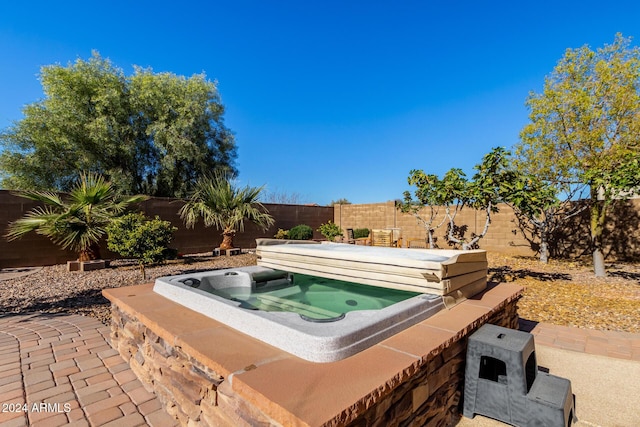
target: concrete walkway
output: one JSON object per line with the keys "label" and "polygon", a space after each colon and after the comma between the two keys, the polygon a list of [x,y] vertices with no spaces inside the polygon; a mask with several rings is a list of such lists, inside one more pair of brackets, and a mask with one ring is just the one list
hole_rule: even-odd
{"label": "concrete walkway", "polygon": [[536,345],[541,345],[566,350],[621,359],[640,361],[640,334],[623,332],[593,330],[546,324],[539,324],[530,321],[520,320],[520,329],[529,332],[534,335]]}
{"label": "concrete walkway", "polygon": [[[109,344],[110,329],[93,318],[66,314],[30,314],[26,315],[7,315],[0,318],[0,427],[32,425],[52,427],[64,425],[79,426],[174,426],[176,422],[163,410],[156,396],[146,390],[130,369],[128,365]],[[615,384],[604,383],[603,379],[614,381],[624,385],[624,378],[640,378],[640,334],[593,331],[523,321],[520,328],[534,333],[540,365],[551,369],[551,373],[571,379],[577,399],[577,415],[587,426],[600,425],[640,425],[636,409],[640,404],[640,386],[635,379],[621,389],[623,396],[610,404],[602,400]],[[487,426],[504,425],[496,421],[477,416],[473,420],[462,419],[458,426]],[[623,424],[607,424],[612,410],[621,417]],[[589,406],[588,422],[582,410]],[[610,407],[617,402],[617,408]]]}
{"label": "concrete walkway", "polygon": [[136,377],[127,364],[108,342],[110,328],[93,318],[76,315],[32,314],[0,317],[0,427],[19,426],[41,426],[52,427],[65,425],[78,426],[173,426],[176,422],[161,408],[161,404],[154,394],[147,391]]}

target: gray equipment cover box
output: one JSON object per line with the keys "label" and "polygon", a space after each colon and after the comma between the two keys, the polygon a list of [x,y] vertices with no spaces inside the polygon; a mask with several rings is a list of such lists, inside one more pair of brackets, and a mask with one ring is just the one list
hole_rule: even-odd
{"label": "gray equipment cover box", "polygon": [[517,426],[570,426],[574,417],[574,400],[570,381],[538,370],[533,335],[528,333],[501,327],[494,325],[486,324],[469,337],[465,375],[463,415],[471,419],[476,414],[481,414]]}

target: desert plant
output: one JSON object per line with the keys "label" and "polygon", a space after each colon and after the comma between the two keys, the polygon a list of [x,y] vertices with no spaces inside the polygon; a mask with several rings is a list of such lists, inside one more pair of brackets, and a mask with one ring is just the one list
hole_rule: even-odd
{"label": "desert plant", "polygon": [[318,230],[322,235],[330,241],[334,241],[336,237],[342,235],[342,229],[336,224],[330,220],[325,224],[321,224]]}
{"label": "desert plant", "polygon": [[70,249],[78,253],[78,261],[88,261],[100,258],[99,241],[106,232],[106,228],[115,218],[123,213],[128,205],[145,200],[146,196],[134,196],[125,198],[117,194],[112,184],[104,179],[101,175],[93,173],[83,173],[68,196],[64,198],[57,193],[45,191],[22,191],[15,194],[44,204],[31,210],[22,218],[10,223],[6,237],[11,241],[21,237],[28,232],[34,231],[51,239],[53,243],[59,245],[64,249]]}
{"label": "desert plant", "polygon": [[289,231],[287,230],[282,229],[278,229],[278,231],[274,236],[274,238],[279,239],[288,239],[289,237]]}
{"label": "desert plant", "polygon": [[219,247],[224,250],[233,248],[233,238],[237,230],[244,231],[244,219],[250,220],[264,230],[274,224],[274,219],[258,200],[263,187],[250,187],[238,188],[232,181],[232,176],[227,173],[217,173],[212,176],[199,179],[196,183],[194,190],[184,206],[180,209],[179,213],[187,227],[193,227],[201,216],[206,227],[214,226],[222,230],[223,240]]}
{"label": "desert plant", "polygon": [[290,229],[288,233],[288,238],[294,240],[308,240],[312,239],[313,235],[313,229],[309,226],[304,224],[300,224]]}
{"label": "desert plant", "polygon": [[361,238],[365,238],[369,236],[370,232],[371,231],[367,228],[361,228],[357,229],[354,229],[354,238],[356,239]]}
{"label": "desert plant", "polygon": [[140,268],[143,280],[145,280],[145,266],[153,263],[157,263],[165,260],[169,253],[168,246],[172,238],[172,234],[177,228],[172,226],[169,221],[163,221],[157,216],[151,219],[140,213],[130,213],[112,222],[107,228],[108,238],[107,242],[108,248],[124,257],[137,259]]}

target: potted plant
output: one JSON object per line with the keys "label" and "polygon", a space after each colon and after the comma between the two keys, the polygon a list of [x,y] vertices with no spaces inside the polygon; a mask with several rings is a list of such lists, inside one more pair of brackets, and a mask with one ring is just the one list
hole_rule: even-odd
{"label": "potted plant", "polygon": [[334,241],[335,237],[343,235],[341,228],[336,224],[330,220],[325,224],[321,224],[318,230],[326,239],[330,241]]}

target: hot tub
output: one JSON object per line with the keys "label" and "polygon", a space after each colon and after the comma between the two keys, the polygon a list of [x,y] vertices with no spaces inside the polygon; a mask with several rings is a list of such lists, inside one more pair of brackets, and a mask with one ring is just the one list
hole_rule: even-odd
{"label": "hot tub", "polygon": [[375,247],[332,243],[316,244],[305,241],[290,241],[274,239],[257,239],[256,254],[258,258],[258,265],[283,270],[341,280],[352,281],[369,285],[423,293],[469,297],[483,290],[486,286],[487,267],[486,250],[411,249],[407,248]]}
{"label": "hot tub", "polygon": [[239,331],[309,361],[316,362],[331,362],[343,359],[367,348],[427,318],[444,308],[442,296],[375,287],[331,279],[291,273],[262,266],[250,266],[238,268],[210,271],[157,278],[154,287],[155,292],[188,308],[234,328]]}

